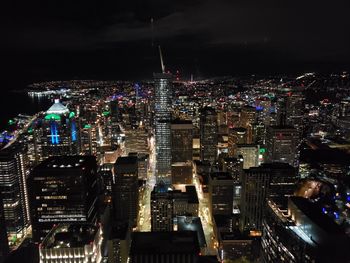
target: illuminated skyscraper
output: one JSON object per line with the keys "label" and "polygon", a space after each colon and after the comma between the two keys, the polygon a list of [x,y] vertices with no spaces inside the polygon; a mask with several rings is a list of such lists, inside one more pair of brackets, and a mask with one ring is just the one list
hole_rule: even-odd
{"label": "illuminated skyscraper", "polygon": [[5,221],[9,237],[19,237],[24,236],[26,228],[30,224],[29,213],[29,209],[27,189],[27,177],[29,172],[28,165],[28,159],[26,153],[26,149],[22,146],[16,143],[0,151],[0,190],[2,194],[4,209]]}
{"label": "illuminated skyscraper", "polygon": [[132,226],[136,225],[136,220],[138,212],[139,191],[138,190],[138,160],[137,156],[129,156],[125,157],[119,157],[116,162],[114,167],[115,173],[115,183],[112,187],[112,195],[116,219],[121,222],[126,222],[131,223]]}
{"label": "illuminated skyscraper", "polygon": [[237,148],[237,144],[246,144],[247,142],[247,130],[244,128],[232,128],[234,129],[230,129],[228,137],[228,153],[230,157],[231,157],[235,156]]}
{"label": "illuminated skyscraper", "polygon": [[155,186],[155,187],[151,194],[151,231],[173,231],[173,199],[172,192],[167,190],[169,189],[163,184]]}
{"label": "illuminated skyscraper", "polygon": [[156,169],[157,181],[163,181],[167,183],[171,183],[171,102],[172,90],[171,92],[172,84],[172,75],[165,73],[158,73],[154,74],[155,88],[155,101],[154,110],[155,114],[154,118],[155,124],[155,132],[156,154]]}
{"label": "illuminated skyscraper", "polygon": [[98,204],[97,196],[98,192],[97,185],[97,169],[96,158],[92,156],[68,156],[66,157],[50,157],[34,168],[29,178],[28,183],[30,195],[30,204],[33,235],[33,239],[37,242],[41,241],[49,232],[55,224],[62,223],[83,223],[85,222],[96,223]]}
{"label": "illuminated skyscraper", "polygon": [[295,167],[297,158],[297,149],[299,142],[299,135],[298,131],[294,128],[289,126],[270,126],[267,131],[266,141],[267,151],[267,157],[266,155],[267,162],[281,162],[288,163]]}
{"label": "illuminated skyscraper", "polygon": [[233,211],[234,186],[234,180],[229,172],[216,172],[210,174],[209,179],[209,198],[210,210],[213,215],[231,215]]}
{"label": "illuminated skyscraper", "polygon": [[208,161],[212,163],[216,162],[217,156],[217,151],[218,137],[217,139],[218,134],[217,115],[215,109],[208,107],[206,107],[201,110],[200,115],[200,145],[201,143],[200,149],[201,161]]}
{"label": "illuminated skyscraper", "polygon": [[174,120],[171,125],[172,147],[172,163],[181,162],[186,162],[192,160],[193,150],[193,128],[192,121],[184,120]]}
{"label": "illuminated skyscraper", "polygon": [[59,102],[59,100],[55,100],[55,102],[47,111],[41,122],[41,131],[37,132],[39,139],[39,143],[41,147],[41,151],[39,151],[40,159],[45,159],[50,156],[73,155],[79,153],[79,139],[78,124],[74,112],[70,112],[68,108]]}
{"label": "illuminated skyscraper", "polygon": [[297,178],[295,168],[286,163],[265,163],[258,167],[253,167],[244,171],[242,178],[242,197],[241,206],[242,210],[241,217],[241,225],[242,229],[254,229],[261,230],[263,217],[266,205],[266,198],[271,198],[281,203],[287,203],[287,198],[294,194],[294,187],[297,181]]}
{"label": "illuminated skyscraper", "polygon": [[256,122],[257,115],[256,112],[256,108],[254,107],[246,106],[242,108],[239,121],[240,127],[247,129],[247,143],[252,143],[252,124]]}
{"label": "illuminated skyscraper", "polygon": [[0,191],[0,225],[3,227],[0,227],[0,263],[3,263],[6,256],[8,255],[9,251],[7,235],[5,221],[3,207],[2,197]]}

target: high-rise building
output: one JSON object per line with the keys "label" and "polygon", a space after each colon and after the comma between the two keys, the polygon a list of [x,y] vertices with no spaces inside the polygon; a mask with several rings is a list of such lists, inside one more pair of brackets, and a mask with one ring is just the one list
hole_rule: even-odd
{"label": "high-rise building", "polygon": [[81,153],[85,155],[96,155],[97,151],[97,129],[96,125],[92,124],[85,124],[80,130],[80,141]]}
{"label": "high-rise building", "polygon": [[33,238],[36,242],[40,242],[49,232],[55,224],[61,223],[84,222],[94,223],[97,219],[98,206],[97,171],[97,166],[95,157],[91,156],[68,156],[64,157],[50,157],[34,168],[29,178],[28,184],[30,192],[30,205],[32,224]]}
{"label": "high-rise building", "polygon": [[117,100],[111,100],[110,103],[110,109],[111,121],[115,123],[116,123],[120,120],[120,116],[118,115],[120,115],[119,104],[118,106],[119,101]]}
{"label": "high-rise building", "polygon": [[234,157],[236,153],[238,143],[239,144],[246,144],[247,142],[247,130],[244,128],[232,128],[234,129],[230,129],[228,137],[228,153],[230,157]]}
{"label": "high-rise building", "polygon": [[169,184],[171,183],[171,108],[172,86],[172,74],[162,73],[160,74],[154,74],[155,88],[154,115],[155,132],[156,154],[156,171],[157,181],[163,181]]}
{"label": "high-rise building", "polygon": [[244,144],[240,145],[237,145],[236,154],[237,158],[238,156],[242,156],[243,158],[243,169],[248,169],[251,167],[255,167],[259,165],[259,149],[260,149],[259,145],[253,144]]}
{"label": "high-rise building", "polygon": [[252,143],[252,124],[256,122],[257,115],[256,112],[256,107],[246,106],[244,107],[243,107],[240,114],[239,125],[239,126],[244,128],[247,129],[247,143]]}
{"label": "high-rise building", "polygon": [[74,263],[78,262],[101,263],[103,254],[102,245],[103,236],[101,227],[93,224],[85,223],[78,223],[74,224],[60,224],[54,227],[39,246],[40,263]]}
{"label": "high-rise building", "polygon": [[187,185],[185,188],[185,191],[179,190],[169,190],[165,184],[157,184],[151,194],[151,221],[152,231],[172,231],[174,228],[174,218],[177,216],[189,216],[198,217],[199,207],[199,203],[197,194],[195,186],[191,185]]}
{"label": "high-rise building", "polygon": [[271,199],[286,203],[289,196],[292,196],[295,190],[295,186],[298,180],[296,169],[292,166],[286,163],[263,163],[260,167],[261,170],[269,170],[270,175],[270,179],[268,193],[268,197]]}
{"label": "high-rise building", "polygon": [[3,263],[5,259],[9,252],[8,240],[7,235],[5,220],[5,218],[3,208],[3,204],[1,192],[0,193],[0,225],[3,227],[0,227],[0,263]]}
{"label": "high-rise building", "polygon": [[181,162],[186,162],[192,160],[193,152],[193,128],[192,121],[182,120],[177,119],[177,120],[172,121],[171,126],[171,131],[172,151],[171,149],[172,155],[172,163]]}
{"label": "high-rise building", "polygon": [[301,94],[289,94],[289,95],[286,99],[286,124],[291,126],[296,127],[296,129],[300,131],[302,127],[303,124],[304,106],[305,97]]}
{"label": "high-rise building", "polygon": [[209,201],[211,214],[216,215],[231,215],[233,212],[233,208],[234,186],[234,181],[230,173],[226,172],[215,172],[210,174],[209,179]]}
{"label": "high-rise building", "polygon": [[248,228],[261,230],[261,226],[264,210],[266,206],[266,199],[269,198],[280,203],[286,204],[289,197],[293,195],[297,181],[296,171],[294,167],[286,163],[265,163],[258,167],[253,167],[247,170],[244,170],[242,181],[242,195],[241,206],[242,210],[241,219],[241,225],[242,229]]}
{"label": "high-rise building", "polygon": [[172,191],[168,191],[166,185],[161,184],[156,185],[151,194],[151,231],[173,231],[174,224],[173,223],[173,196]]}
{"label": "high-rise building", "polygon": [[146,130],[142,129],[133,129],[129,130],[125,130],[125,154],[127,155],[132,152],[135,152],[141,154],[147,154],[149,153],[148,140],[148,134]]}
{"label": "high-rise building", "polygon": [[267,128],[266,145],[267,149],[266,158],[266,162],[281,162],[288,163],[293,166],[296,166],[297,154],[297,149],[299,142],[299,135],[298,131],[294,128],[289,126],[271,126]]}
{"label": "high-rise building", "polygon": [[39,128],[36,132],[36,136],[38,141],[38,146],[40,149],[38,150],[39,160],[42,160],[48,157],[53,156],[74,155],[79,153],[79,129],[77,120],[74,112],[70,112],[68,108],[62,104],[56,99],[54,104],[48,109],[43,117],[39,123]]}
{"label": "high-rise building", "polygon": [[266,211],[263,221],[263,234],[261,242],[262,250],[261,261],[268,263],[291,262],[296,263],[303,262],[307,263],[316,262],[349,262],[350,258],[348,251],[350,243],[349,238],[345,233],[341,227],[319,209],[315,203],[301,197],[290,197],[287,205],[283,206],[268,199]]}
{"label": "high-rise building", "polygon": [[241,218],[240,227],[242,231],[248,229],[261,230],[262,226],[262,222],[263,214],[266,198],[268,194],[270,179],[271,174],[269,170],[258,168],[260,167],[253,167],[246,170],[245,169],[242,178],[242,184],[241,207]]}
{"label": "high-rise building", "polygon": [[137,156],[128,156],[126,157],[119,157],[116,162],[114,167],[115,175],[115,183],[112,188],[112,196],[114,207],[116,220],[122,222],[128,222],[132,226],[136,225],[136,222],[138,210],[138,200],[139,196],[138,185],[138,161]]}
{"label": "high-rise building", "polygon": [[191,161],[186,161],[188,162],[177,162],[172,164],[172,184],[192,184],[193,180],[193,173],[192,168],[193,166]]}
{"label": "high-rise building", "polygon": [[27,178],[29,173],[28,160],[25,147],[19,144],[15,143],[0,151],[0,191],[2,194],[6,227],[10,239],[20,237],[26,234],[26,228],[30,224],[28,195],[27,190]]}
{"label": "high-rise building", "polygon": [[217,157],[218,131],[217,119],[217,115],[215,109],[208,107],[206,107],[201,110],[200,115],[200,153],[202,161],[208,161],[212,163],[216,161]]}
{"label": "high-rise building", "polygon": [[196,231],[176,231],[172,232],[134,232],[133,234],[130,252],[130,263],[153,262],[187,263],[197,263],[200,255],[200,247]]}

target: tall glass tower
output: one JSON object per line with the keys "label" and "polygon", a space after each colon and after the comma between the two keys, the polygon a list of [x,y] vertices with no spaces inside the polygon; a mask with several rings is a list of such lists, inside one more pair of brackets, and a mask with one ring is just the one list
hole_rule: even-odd
{"label": "tall glass tower", "polygon": [[156,170],[157,182],[163,181],[164,183],[171,184],[171,102],[172,90],[171,92],[172,84],[172,75],[167,73],[154,73],[155,89],[154,114],[155,128],[156,158]]}

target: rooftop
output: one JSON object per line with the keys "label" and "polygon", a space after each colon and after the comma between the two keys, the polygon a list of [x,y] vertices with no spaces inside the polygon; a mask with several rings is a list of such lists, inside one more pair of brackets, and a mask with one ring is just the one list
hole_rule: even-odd
{"label": "rooftop", "polygon": [[60,224],[53,229],[51,231],[44,240],[41,245],[41,249],[49,249],[68,248],[72,248],[83,247],[89,244],[94,241],[98,229],[95,225],[86,223],[87,224]]}
{"label": "rooftop", "polygon": [[133,156],[134,155],[130,156],[123,156],[118,158],[115,164],[115,165],[119,166],[117,165],[125,165],[136,164],[138,160],[137,156]]}
{"label": "rooftop", "polygon": [[178,231],[195,231],[197,234],[198,239],[200,247],[204,247],[206,246],[206,242],[202,224],[200,218],[198,217],[179,216],[177,217]]}
{"label": "rooftop", "polygon": [[212,180],[233,180],[232,175],[228,172],[212,172],[214,173],[210,173],[210,176]]}
{"label": "rooftop", "polygon": [[170,232],[134,232],[133,235],[130,251],[130,255],[139,254],[193,254],[197,255],[200,251],[198,239],[196,232],[190,231],[174,231]]}
{"label": "rooftop", "polygon": [[69,109],[64,105],[57,99],[56,99],[53,105],[48,109],[46,113],[49,114],[62,114],[69,113]]}
{"label": "rooftop", "polygon": [[85,166],[91,165],[92,164],[96,164],[96,158],[93,156],[54,156],[56,157],[51,157],[45,160],[37,166],[36,165],[35,169],[46,169],[50,168],[55,169],[80,169]]}

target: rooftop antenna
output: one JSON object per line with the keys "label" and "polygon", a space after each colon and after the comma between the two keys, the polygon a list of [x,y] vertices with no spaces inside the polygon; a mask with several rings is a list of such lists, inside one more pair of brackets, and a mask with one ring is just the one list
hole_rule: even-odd
{"label": "rooftop antenna", "polygon": [[160,45],[158,46],[159,50],[160,60],[161,63],[162,73],[165,73],[165,68],[163,60],[162,53]]}

